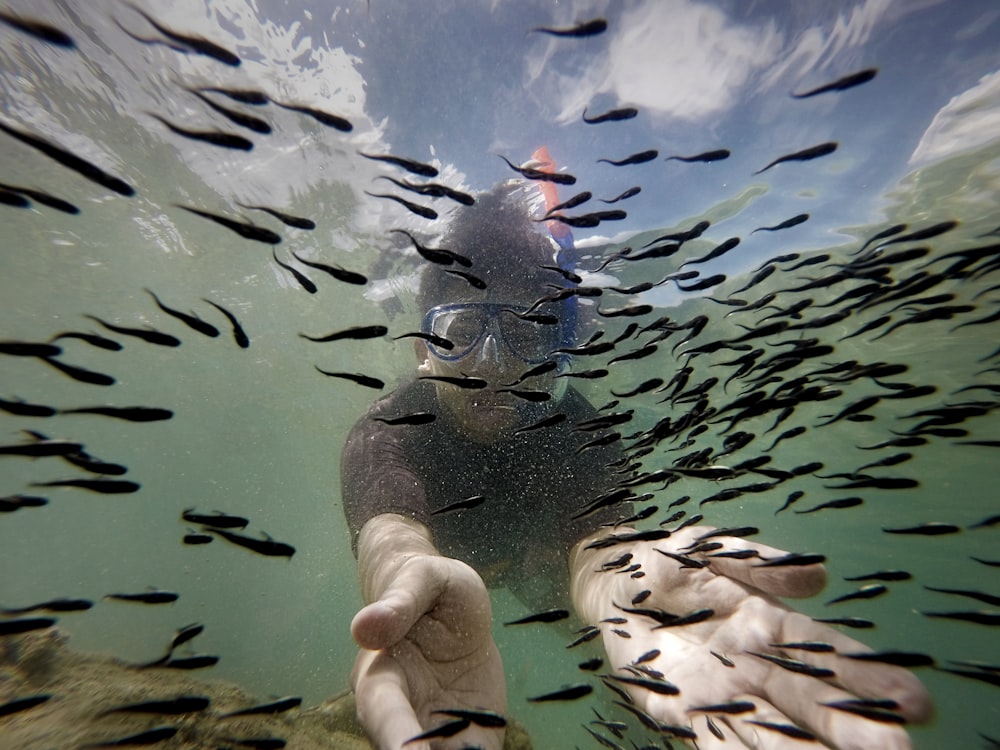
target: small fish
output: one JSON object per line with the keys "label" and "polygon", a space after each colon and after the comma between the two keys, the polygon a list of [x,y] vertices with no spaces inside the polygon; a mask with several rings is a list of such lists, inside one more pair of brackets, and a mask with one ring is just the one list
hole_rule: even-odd
{"label": "small fish", "polygon": [[80,213],[80,209],[76,206],[62,199],[44,192],[27,188],[0,183],[0,189],[9,192],[22,195],[44,205],[67,214],[76,215]]}
{"label": "small fish", "polygon": [[465,376],[461,377],[443,376],[421,376],[417,379],[423,380],[427,380],[440,382],[466,389],[480,389],[485,388],[489,385],[487,381],[480,378],[470,377]]}
{"label": "small fish", "polygon": [[17,29],[48,43],[68,49],[74,49],[76,45],[72,37],[51,25],[34,19],[25,18],[6,11],[0,11],[0,20]]}
{"label": "small fish", "polygon": [[433,178],[438,176],[439,172],[436,167],[407,158],[390,155],[374,155],[358,151],[359,155],[372,160],[380,161],[400,167],[407,171],[421,176]]}
{"label": "small fish", "polygon": [[708,163],[726,159],[732,154],[728,149],[717,149],[708,151],[690,156],[684,156],[676,155],[665,158],[665,161],[674,160],[691,163],[696,162],[704,162]]}
{"label": "small fish", "polygon": [[254,145],[252,141],[238,134],[212,130],[192,130],[183,128],[152,112],[145,113],[157,120],[172,132],[183,137],[208,143],[215,146],[238,150],[249,151],[253,149]]}
{"label": "small fish", "polygon": [[136,406],[130,407],[96,406],[94,407],[83,407],[59,410],[59,414],[91,414],[105,416],[122,420],[141,423],[167,420],[173,418],[174,412],[170,410],[161,408]]}
{"label": "small fish", "polygon": [[538,623],[550,623],[560,621],[568,618],[570,614],[566,609],[553,609],[529,615],[514,621],[504,623],[505,626]]}
{"label": "small fish", "polygon": [[0,718],[27,710],[44,703],[51,699],[52,694],[41,694],[12,700],[0,705]]}
{"label": "small fish", "polygon": [[159,726],[142,732],[115,739],[83,745],[84,748],[125,747],[153,745],[170,739],[180,730],[176,726]]}
{"label": "small fish", "polygon": [[863,503],[862,497],[849,497],[829,501],[822,503],[805,510],[793,511],[797,514],[806,514],[815,512],[826,509],[842,509],[856,507]]}
{"label": "small fish", "polygon": [[608,678],[620,683],[636,687],[641,687],[657,694],[664,695],[678,695],[680,692],[679,688],[666,680],[658,680],[617,675],[607,675]]}
{"label": "small fish", "polygon": [[105,595],[103,599],[109,599],[128,602],[148,604],[163,604],[175,602],[179,599],[179,594],[172,592],[157,590],[139,593],[121,593]]}
{"label": "small fish", "polygon": [[562,413],[556,413],[530,425],[517,429],[514,434],[520,434],[531,431],[552,427],[566,420],[566,415]]}
{"label": "small fish", "polygon": [[[778,231],[784,229],[793,227],[803,223],[810,218],[810,214],[806,213],[802,213],[773,226],[767,227],[762,227],[752,230],[751,234],[760,231]],[[793,269],[785,269],[789,271]]]}
{"label": "small fish", "polygon": [[576,38],[587,37],[598,35],[607,30],[608,26],[606,19],[600,18],[595,18],[570,27],[536,27],[529,30],[532,32],[537,32],[559,37],[572,37]]}
{"label": "small fish", "polygon": [[764,167],[754,172],[755,175],[763,172],[778,164],[791,161],[806,161],[818,158],[833,153],[839,145],[835,142],[827,142],[822,144],[779,157]]}
{"label": "small fish", "polygon": [[[878,489],[912,489],[918,487],[920,483],[916,480],[908,478],[884,477],[873,477],[868,476],[842,485],[825,485],[825,487],[832,489],[852,489],[870,487]],[[891,533],[903,533],[901,532],[888,532]]]}
{"label": "small fish", "polygon": [[348,271],[338,266],[332,266],[304,259],[291,252],[292,256],[301,263],[326,273],[339,281],[356,285],[363,285],[367,283],[368,279],[363,275],[359,273]]}
{"label": "small fish", "polygon": [[270,134],[272,130],[271,126],[265,121],[257,117],[222,106],[213,101],[198,90],[196,89],[187,89],[210,108],[236,124],[263,135]]}
{"label": "small fish", "polygon": [[991,527],[1000,524],[1000,514],[996,514],[988,517],[967,527],[968,529],[985,528]]}
{"label": "small fish", "polygon": [[232,231],[245,239],[257,241],[262,243],[275,245],[281,243],[281,236],[270,230],[250,223],[241,222],[222,216],[184,205],[174,204],[175,207],[212,221]]}
{"label": "small fish", "polygon": [[249,521],[247,518],[225,514],[217,511],[212,514],[201,514],[194,512],[194,507],[183,510],[181,518],[189,523],[218,528],[230,528],[243,529],[248,525]]}
{"label": "small fish", "polygon": [[863,599],[871,599],[887,593],[889,589],[884,584],[871,584],[862,587],[855,591],[830,600],[825,604],[828,605],[848,601]]}
{"label": "small fish", "polygon": [[386,179],[399,187],[417,194],[432,197],[447,197],[462,205],[471,206],[475,204],[475,198],[468,194],[451,188],[445,185],[433,183],[419,184],[403,180],[399,180],[387,175],[379,175],[376,179]]}
{"label": "small fish", "polygon": [[875,623],[870,620],[856,617],[843,617],[841,618],[813,618],[815,622],[827,624],[831,624],[860,629],[869,629],[875,627]]}
{"label": "small fish", "polygon": [[888,581],[886,582],[909,580],[913,577],[909,572],[901,570],[888,570],[886,571],[878,571],[873,573],[852,577],[844,577],[845,581],[853,582],[873,580],[876,581]]}
{"label": "small fish", "polygon": [[896,651],[885,651],[881,652],[840,653],[840,656],[856,660],[876,662],[909,668],[915,668],[935,665],[935,660],[928,655],[920,653]]}
{"label": "small fish", "polygon": [[217,337],[219,333],[218,329],[201,319],[197,315],[189,314],[170,308],[163,304],[156,294],[146,287],[144,290],[152,296],[157,306],[164,312],[176,318],[195,330],[209,337]]}
{"label": "small fish", "polygon": [[0,446],[0,455],[18,455],[36,458],[40,457],[68,455],[80,452],[83,448],[82,444],[64,440],[50,440],[46,439],[24,444]]}
{"label": "small fish", "polygon": [[603,666],[604,660],[598,656],[585,661],[578,664],[578,668],[584,671],[595,671]]}
{"label": "small fish", "polygon": [[485,290],[487,287],[486,283],[478,277],[470,273],[458,270],[448,269],[444,269],[444,273],[458,277],[463,279],[470,284],[474,289]]}
{"label": "small fish", "polygon": [[817,741],[817,736],[810,732],[795,725],[764,721],[760,720],[744,719],[744,723],[778,732],[786,736],[796,739],[808,741]]}
{"label": "small fish", "polygon": [[556,184],[571,185],[576,184],[576,179],[573,175],[557,172],[548,172],[530,167],[521,167],[514,164],[509,160],[501,155],[500,158],[513,170],[517,172],[527,179],[534,180],[552,182]]}
{"label": "small fish", "polygon": [[900,528],[888,528],[882,527],[883,532],[894,534],[908,534],[930,536],[935,536],[947,534],[956,533],[960,531],[960,527],[950,524],[935,522],[929,522],[910,527]]}
{"label": "small fish", "polygon": [[13,615],[26,614],[38,611],[57,613],[83,611],[89,610],[93,605],[92,601],[84,599],[77,599],[61,598],[19,608],[0,608],[0,613],[7,615]]}
{"label": "small fish", "polygon": [[200,624],[191,624],[178,629],[175,633],[170,645],[169,650],[171,652],[180,646],[192,640],[203,632],[204,626]]}
{"label": "small fish", "polygon": [[246,708],[224,714],[218,718],[228,718],[241,716],[264,715],[271,715],[285,712],[300,706],[302,702],[302,697],[286,697],[268,703],[256,705]]}
{"label": "small fish", "polygon": [[727,277],[723,274],[717,274],[703,279],[686,287],[677,282],[676,285],[680,291],[687,292],[699,291],[713,287],[725,282]]}
{"label": "small fish", "polygon": [[[600,629],[596,628],[595,629],[586,631],[582,635],[566,646],[567,649],[576,647],[577,646],[590,641],[599,636],[601,633]],[[3,623],[0,623],[0,628],[2,628]],[[2,634],[2,629],[0,629],[0,634]]]}
{"label": "small fish", "polygon": [[311,294],[316,294],[316,286],[310,278],[296,268],[278,260],[278,253],[272,246],[271,251],[271,256],[276,263],[294,276],[296,281],[298,281],[301,287]]}
{"label": "small fish", "polygon": [[161,666],[165,668],[184,670],[190,670],[208,668],[217,664],[219,660],[219,656],[209,655],[198,655],[189,657],[174,659],[169,659],[161,664],[157,663],[149,666]]}
{"label": "small fish", "polygon": [[368,191],[364,191],[368,196],[393,200],[403,206],[408,210],[421,217],[429,220],[433,220],[438,218],[437,212],[431,208],[414,203],[401,197],[390,194],[374,193]]}
{"label": "small fish", "polygon": [[631,391],[624,393],[617,393],[612,390],[611,394],[619,398],[627,398],[648,392],[663,385],[663,380],[660,378],[654,378],[645,381]]}
{"label": "small fish", "polygon": [[290,545],[273,540],[270,536],[264,533],[264,539],[258,539],[241,535],[219,528],[209,528],[210,532],[218,535],[230,542],[248,549],[259,554],[267,556],[278,556],[291,558],[295,552],[295,548]]}
{"label": "small fish", "polygon": [[935,618],[951,619],[965,621],[983,625],[994,626],[1000,625],[1000,612],[988,610],[980,610],[976,611],[931,612],[921,612],[924,616]]}
{"label": "small fish", "polygon": [[[335,129],[342,132],[351,132],[354,126],[346,118],[307,106],[287,104],[272,100],[276,106],[291,111],[306,115],[314,119],[324,125]],[[437,174],[436,169],[433,175],[429,176],[433,176]]]}
{"label": "small fish", "polygon": [[117,342],[102,336],[95,334],[76,332],[62,332],[52,337],[50,341],[55,341],[64,338],[73,338],[82,340],[91,345],[100,348],[111,351],[119,351],[123,349],[122,345]]}
{"label": "small fish", "polygon": [[189,532],[182,537],[182,543],[192,546],[202,545],[211,543],[214,539],[211,535],[201,533],[197,533],[189,530]]}
{"label": "small fish", "polygon": [[91,315],[83,316],[94,321],[103,327],[113,332],[140,338],[148,343],[170,347],[176,347],[181,344],[180,340],[171,335],[160,332],[150,328],[133,328],[113,325]]}
{"label": "small fish", "polygon": [[801,661],[764,653],[751,651],[747,651],[747,653],[775,664],[789,671],[808,676],[818,678],[830,678],[835,677],[835,672],[827,668],[817,667]]}
{"label": "small fish", "polygon": [[936,592],[968,597],[985,603],[994,606],[1000,606],[1000,596],[993,595],[982,592],[970,590],[932,587],[924,585],[925,589]]}
{"label": "small fish", "polygon": [[22,618],[10,620],[0,620],[0,636],[13,635],[17,635],[38,630],[50,628],[57,622],[55,618]]}
{"label": "small fish", "polygon": [[316,225],[314,221],[310,219],[294,216],[269,207],[236,203],[244,209],[263,211],[273,216],[286,225],[296,228],[307,230],[315,229]]}
{"label": "small fish", "polygon": [[68,479],[45,482],[33,482],[30,486],[49,487],[74,487],[102,494],[114,494],[133,493],[140,489],[140,485],[134,482],[123,480],[97,479]]}
{"label": "small fish", "polygon": [[404,425],[421,425],[428,424],[436,420],[436,415],[429,412],[416,412],[398,417],[372,417],[373,421],[378,421],[391,426]]}
{"label": "small fish", "polygon": [[266,94],[257,90],[247,89],[238,89],[215,87],[202,87],[197,90],[204,92],[218,93],[238,102],[246,104],[258,106],[267,104],[270,100]]}
{"label": "small fish", "polygon": [[109,709],[103,712],[102,715],[117,713],[151,713],[172,715],[204,711],[210,704],[210,699],[204,696],[188,695],[181,695],[175,698],[166,700],[155,700],[129,704]]}
{"label": "small fish", "polygon": [[443,709],[434,711],[431,713],[444,715],[462,719],[466,719],[478,726],[489,728],[502,728],[506,726],[507,722],[504,716],[496,712],[484,710],[456,709]]}
{"label": "small fish", "polygon": [[709,651],[709,653],[721,662],[722,662],[723,666],[729,667],[731,668],[736,666],[736,662],[722,655],[723,654],[718,654],[713,651]]}
{"label": "small fish", "polygon": [[642,188],[639,186],[635,186],[625,190],[612,199],[597,199],[607,204],[613,204],[626,199],[633,197],[641,192]]}
{"label": "small fish", "polygon": [[878,68],[869,68],[853,74],[843,77],[832,82],[807,91],[799,94],[791,93],[792,98],[801,99],[832,91],[841,91],[861,85],[872,80],[877,75]]}
{"label": "small fish", "polygon": [[414,742],[435,738],[448,737],[454,736],[469,727],[471,722],[468,718],[459,718],[429,730],[410,738],[403,743],[404,746]]}
{"label": "small fish", "polygon": [[803,566],[823,563],[826,559],[825,555],[813,553],[789,553],[785,555],[777,558],[772,558],[753,567],[772,567],[795,566]]}
{"label": "small fish", "polygon": [[803,650],[813,653],[833,653],[836,649],[832,644],[823,642],[809,641],[804,642],[774,643],[768,644],[774,648]]}
{"label": "small fish", "polygon": [[609,318],[618,317],[637,317],[649,314],[653,309],[652,305],[646,304],[639,304],[619,308],[603,310],[598,308],[596,311],[598,315]]}
{"label": "small fish", "polygon": [[610,164],[614,166],[621,166],[641,164],[651,161],[657,158],[659,153],[656,149],[651,149],[636,153],[619,160],[613,160],[605,158],[601,158],[596,161]]}
{"label": "small fish", "polygon": [[105,172],[93,164],[44,139],[16,129],[0,122],[0,130],[28,145],[71,170],[75,171],[87,179],[126,197],[135,195],[135,189],[123,180]]}
{"label": "small fish", "polygon": [[468,510],[480,506],[487,498],[482,495],[474,495],[443,507],[437,510],[431,512],[431,515],[438,515],[461,510]]}
{"label": "small fish", "polygon": [[732,701],[727,703],[702,705],[689,708],[689,712],[717,713],[734,715],[736,714],[745,713],[756,710],[756,705],[749,701]]}
{"label": "small fish", "polygon": [[225,315],[230,322],[233,328],[233,335],[237,345],[244,349],[249,348],[250,342],[244,330],[234,315],[219,305],[207,299],[202,300],[211,305]]}
{"label": "small fish", "polygon": [[613,121],[622,121],[635,118],[638,114],[638,109],[630,107],[614,109],[605,112],[599,115],[588,117],[586,107],[582,116],[583,121],[588,124],[596,124]]}
{"label": "small fish", "polygon": [[885,723],[906,724],[906,719],[902,715],[880,709],[868,707],[863,703],[856,701],[847,700],[820,704],[834,709],[854,714],[875,721]]}
{"label": "small fish", "polygon": [[329,342],[346,339],[361,340],[376,338],[386,335],[388,330],[386,326],[380,325],[372,325],[368,326],[363,326],[353,327],[318,337],[314,337],[300,333],[299,336],[313,342]]}
{"label": "small fish", "polygon": [[166,28],[159,24],[150,16],[136,6],[130,5],[134,10],[141,15],[160,33],[172,41],[198,54],[212,58],[227,65],[235,67],[241,64],[239,56],[208,40],[198,36],[182,34]]}
{"label": "small fish", "polygon": [[[545,702],[571,700],[576,700],[591,694],[593,690],[592,686],[585,684],[575,684],[559,690],[533,697],[529,697],[527,700],[534,703]],[[599,635],[599,630],[594,632]]]}

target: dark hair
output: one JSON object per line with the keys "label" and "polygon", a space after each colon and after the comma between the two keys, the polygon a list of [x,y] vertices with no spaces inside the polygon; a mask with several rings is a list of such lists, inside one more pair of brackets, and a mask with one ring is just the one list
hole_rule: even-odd
{"label": "dark hair", "polygon": [[[468,258],[472,262],[471,266],[428,264],[421,275],[417,300],[421,314],[436,305],[459,302],[486,300],[529,303],[551,290],[543,285],[547,283],[562,285],[567,283],[558,273],[541,267],[555,264],[555,253],[552,242],[542,233],[544,225],[531,220],[527,203],[520,187],[502,183],[477,196],[475,204],[457,211],[440,246]],[[486,290],[478,290],[459,275],[449,274],[448,270],[458,270],[472,274],[486,284]]]}

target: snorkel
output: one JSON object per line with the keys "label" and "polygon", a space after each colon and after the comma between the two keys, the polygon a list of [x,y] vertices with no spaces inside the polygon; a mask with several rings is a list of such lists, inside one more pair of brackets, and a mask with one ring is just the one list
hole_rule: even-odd
{"label": "snorkel", "polygon": [[[581,256],[575,246],[572,230],[567,224],[556,219],[548,219],[546,225],[550,236],[557,246],[555,259],[557,267],[570,274]],[[569,348],[575,344],[578,315],[578,299],[575,294],[562,301],[562,339],[559,348]],[[548,152],[546,146],[541,146],[533,153],[531,160],[522,166],[529,166],[545,173],[554,173],[557,167]],[[545,201],[546,216],[560,203],[556,184],[546,181],[539,181],[538,187]],[[569,360],[568,355],[559,355],[560,370],[568,370]],[[566,278],[566,285],[577,286]]]}

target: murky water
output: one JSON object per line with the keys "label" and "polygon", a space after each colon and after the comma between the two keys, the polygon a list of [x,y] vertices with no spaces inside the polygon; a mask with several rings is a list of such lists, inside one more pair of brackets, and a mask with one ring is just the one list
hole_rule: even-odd
{"label": "murky water", "polygon": [[[83,474],[56,459],[2,458],[2,494],[45,494],[50,504],[0,516],[0,605],[15,606],[62,596],[92,597],[155,586],[182,594],[167,608],[102,601],[89,612],[59,619],[75,646],[141,662],[157,655],[178,626],[205,623],[197,651],[223,657],[211,673],[266,695],[302,695],[311,702],[344,689],[355,651],[347,626],[361,602],[339,497],[339,452],[349,427],[367,410],[375,391],[318,374],[315,367],[380,377],[388,390],[411,374],[413,349],[407,340],[311,342],[299,337],[380,322],[394,335],[415,329],[412,278],[420,258],[385,229],[402,226],[433,240],[441,228],[362,191],[385,192],[398,173],[355,152],[396,153],[440,164],[443,183],[476,191],[513,175],[496,154],[522,163],[540,144],[600,198],[641,184],[626,221],[577,232],[578,245],[599,256],[708,219],[713,228],[684,249],[684,259],[699,257],[730,236],[742,237],[740,247],[699,270],[730,276],[711,296],[731,296],[770,258],[791,253],[846,262],[865,239],[897,222],[915,230],[953,219],[959,228],[927,241],[928,257],[892,267],[897,282],[943,254],[996,243],[1000,142],[1000,27],[993,3],[856,3],[830,10],[822,3],[790,3],[746,10],[733,3],[475,3],[353,3],[332,11],[324,5],[233,2],[149,7],[164,26],[202,34],[240,52],[240,68],[130,38],[156,36],[148,22],[124,4],[12,4],[12,10],[53,23],[74,37],[78,48],[64,51],[0,25],[0,106],[4,124],[50,140],[136,186],[136,197],[117,196],[0,133],[0,181],[53,193],[80,206],[81,214],[0,206],[0,272],[6,340],[46,341],[61,331],[101,332],[125,345],[118,353],[63,338],[61,361],[116,378],[109,388],[80,382],[34,358],[1,357],[2,396],[62,409],[103,404],[159,406],[175,412],[171,420],[140,425],[88,414],[32,418],[0,413],[2,444],[19,443],[28,429],[85,443],[89,454],[124,465],[142,491],[119,496],[30,485]],[[997,559],[996,528],[966,528],[998,510],[993,447],[958,445],[958,440],[998,440],[1000,427],[992,412],[953,426],[970,430],[964,438],[933,437],[909,462],[880,473],[920,480],[917,490],[864,490],[862,507],[794,514],[845,494],[812,477],[700,509],[713,525],[757,525],[766,544],[827,554],[831,585],[821,596],[795,605],[813,616],[856,615],[879,623],[861,635],[871,646],[929,653],[937,660],[1000,660],[990,627],[927,617],[920,612],[987,608],[923,589],[924,585],[999,593],[995,571],[969,558]],[[770,451],[773,466],[787,469],[820,459],[830,472],[851,471],[890,452],[857,450],[913,427],[912,412],[966,400],[996,405],[996,392],[958,388],[996,384],[997,323],[955,327],[996,311],[996,277],[988,271],[969,278],[954,273],[926,295],[949,293],[975,312],[838,341],[887,310],[855,308],[839,323],[756,342],[772,356],[780,339],[814,335],[837,352],[800,366],[785,377],[849,360],[906,364],[907,373],[887,380],[938,386],[921,399],[882,400],[868,412],[875,420],[815,426],[852,400],[886,390],[868,380],[851,381],[837,401],[802,405],[788,422],[768,433],[774,413],[734,427],[758,435],[733,461],[760,456],[781,431],[800,424],[810,429]],[[585,746],[588,705],[535,706],[523,698],[580,678],[567,627],[496,631],[508,673],[512,713],[527,722],[539,747]],[[172,135],[150,112],[187,127],[235,128],[184,89],[201,86],[260,87],[277,100],[316,107],[350,119],[349,135],[289,110],[244,106],[275,128],[246,154]],[[939,710],[934,724],[913,731],[916,747],[969,746],[1000,733],[1000,717],[991,685],[923,669]],[[691,364],[690,386],[717,375],[710,402],[721,409],[747,382],[722,387],[737,351],[686,358],[670,353],[676,334],[652,358],[610,366],[611,377],[578,385],[597,405],[653,376],[669,380],[680,365]],[[297,548],[292,560],[264,558],[221,543],[185,547],[182,509],[247,515],[250,533],[264,532]],[[677,322],[708,314],[712,323],[691,346],[741,335],[761,317],[676,291],[670,283],[643,297]],[[318,283],[313,295],[271,260],[272,246],[247,240],[177,205],[256,221],[283,236],[273,251]],[[805,322],[846,289],[782,292],[824,272],[814,266],[775,274],[738,298],[780,293],[778,304],[813,297]],[[828,606],[823,603],[856,587],[844,578],[891,567],[914,574],[879,599]],[[595,162],[649,148],[663,156],[729,148],[733,156],[716,164],[662,162],[617,168]],[[602,278],[621,287],[662,278],[682,262],[675,258],[611,265]],[[601,38],[563,41],[524,32],[536,26],[565,24],[606,15],[611,29]],[[798,100],[788,96],[867,67],[879,67],[878,77],[857,89]],[[85,314],[122,326],[148,325],[183,339],[177,348],[110,334]],[[637,432],[682,409],[647,394],[629,400]],[[171,307],[196,311],[221,329],[219,338],[206,338],[159,311],[146,288]],[[685,494],[691,507],[720,488],[684,478],[656,495],[661,509]],[[781,155],[831,140],[840,144],[834,155],[751,174]],[[342,284],[291,259],[293,254],[366,274],[367,286]],[[316,231],[294,230],[236,203],[270,206],[317,220]],[[959,525],[962,533],[937,537],[893,536],[880,530],[932,521]],[[585,126],[578,116],[629,104],[641,109],[636,121]],[[236,346],[227,322],[204,298],[229,309],[247,330],[250,348]],[[496,622],[524,613],[507,592],[495,592]],[[665,442],[643,463],[650,471],[686,453]],[[811,217],[802,227],[750,234],[805,211]],[[775,514],[792,488],[807,492],[794,508]],[[695,447],[722,445],[713,429]]]}

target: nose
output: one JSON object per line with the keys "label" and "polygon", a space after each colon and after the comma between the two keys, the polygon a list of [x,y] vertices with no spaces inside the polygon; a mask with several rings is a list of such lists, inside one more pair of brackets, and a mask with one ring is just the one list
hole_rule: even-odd
{"label": "nose", "polygon": [[500,364],[500,360],[497,343],[494,337],[493,333],[489,333],[485,338],[480,348],[477,360],[477,364],[484,365],[483,364],[495,367]]}

